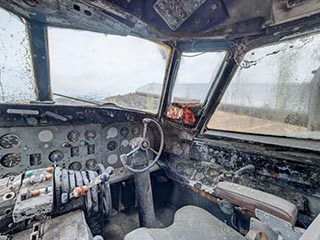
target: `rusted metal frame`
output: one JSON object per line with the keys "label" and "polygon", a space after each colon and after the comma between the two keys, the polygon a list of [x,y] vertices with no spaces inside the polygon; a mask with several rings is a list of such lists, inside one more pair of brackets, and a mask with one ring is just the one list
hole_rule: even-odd
{"label": "rusted metal frame", "polygon": [[177,67],[177,63],[179,58],[179,52],[174,48],[172,48],[171,54],[170,61],[167,68],[164,84],[163,91],[161,97],[159,112],[157,118],[160,119],[165,115],[167,107],[170,104],[171,94],[174,84],[174,80]]}
{"label": "rusted metal frame", "polygon": [[[168,83],[170,83],[170,87],[166,87],[167,93],[164,97],[166,102],[161,109],[161,115],[167,120],[175,125],[176,125],[174,121],[172,121],[166,117],[166,111],[171,102],[172,91],[174,87],[177,72],[179,69],[180,60],[182,52],[207,52],[222,51],[226,51],[228,56],[232,56],[232,47],[234,43],[227,40],[202,40],[200,41],[184,41],[177,43],[176,47],[174,48],[177,53],[177,57],[175,60],[173,65],[171,65],[171,70],[168,75]],[[191,129],[196,133],[202,128],[195,127],[197,128],[193,129],[194,126],[198,126],[196,122],[195,125],[189,127],[189,131]],[[209,98],[213,87],[212,85],[208,92],[207,99]],[[183,126],[187,128],[189,126]]]}
{"label": "rusted metal frame", "polygon": [[36,93],[38,101],[52,101],[51,86],[50,73],[49,58],[48,43],[47,32],[47,28],[45,24],[37,22],[29,21],[27,23],[27,27],[30,45],[31,57],[32,58],[33,70],[35,81]]}
{"label": "rusted metal frame", "polygon": [[215,81],[212,87],[210,92],[209,92],[207,100],[201,116],[195,129],[195,134],[199,133],[203,130],[207,123],[210,119],[210,117],[215,111],[218,106],[218,105],[230,83],[237,69],[237,64],[233,55],[230,55],[226,63],[223,68],[220,72],[220,74],[217,78],[217,81]]}
{"label": "rusted metal frame", "polygon": [[260,34],[253,37],[248,37],[248,44],[246,50],[246,52],[259,47],[277,42],[283,39],[293,38],[313,32],[320,32],[320,14],[316,14],[316,15],[296,20],[278,25],[272,26],[267,28]]}

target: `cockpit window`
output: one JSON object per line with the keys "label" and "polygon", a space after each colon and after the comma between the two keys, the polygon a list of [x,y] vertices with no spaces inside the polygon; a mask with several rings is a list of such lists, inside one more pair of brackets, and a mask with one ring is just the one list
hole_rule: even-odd
{"label": "cockpit window", "polygon": [[125,37],[101,34],[92,32],[53,28],[48,28],[49,42],[51,79],[53,92],[55,95],[54,101],[58,104],[74,104],[81,105],[85,103],[75,99],[77,99],[99,104],[114,104],[126,108],[141,110],[153,113],[158,112],[159,105],[167,63],[169,56],[169,50],[161,45],[142,39],[134,37]]}
{"label": "cockpit window", "polygon": [[0,82],[0,103],[28,103],[32,100],[35,100],[35,85],[33,76],[28,37],[25,24],[16,16],[0,8]]}
{"label": "cockpit window", "polygon": [[253,50],[247,53],[232,81],[221,101],[219,106],[206,127],[211,129],[236,132],[266,135],[292,137],[297,138],[320,139],[320,34],[315,34],[284,41],[274,45],[267,46]]}
{"label": "cockpit window", "polygon": [[182,53],[181,60],[178,71],[175,84],[172,95],[172,103],[179,102],[201,104],[205,101],[210,88],[218,73],[226,54],[225,52],[203,52],[197,53]]}

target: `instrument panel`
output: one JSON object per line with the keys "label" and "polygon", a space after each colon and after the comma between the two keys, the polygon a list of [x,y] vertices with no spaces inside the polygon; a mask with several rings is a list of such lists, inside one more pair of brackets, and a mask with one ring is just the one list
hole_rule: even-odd
{"label": "instrument panel", "polygon": [[[26,170],[33,169],[42,168],[55,165],[60,167],[78,171],[83,170],[94,170],[99,162],[106,166],[112,166],[117,169],[122,166],[120,159],[120,154],[127,153],[131,150],[130,142],[134,137],[138,137],[142,132],[143,125],[140,123],[112,123],[106,126],[99,124],[89,124],[73,126],[57,126],[35,127],[22,127],[0,128],[0,177],[4,177],[18,174]],[[152,143],[153,135],[153,131],[148,131],[148,136]]]}
{"label": "instrument panel", "polygon": [[[16,175],[27,170],[42,168],[55,165],[66,169],[77,170],[94,170],[99,162],[106,166],[113,166],[117,172],[123,173],[119,155],[131,151],[130,142],[133,138],[142,135],[143,129],[142,119],[149,116],[145,113],[109,107],[86,107],[54,105],[24,104],[0,104],[0,178]],[[151,144],[154,145],[155,138],[152,127],[147,134]]]}

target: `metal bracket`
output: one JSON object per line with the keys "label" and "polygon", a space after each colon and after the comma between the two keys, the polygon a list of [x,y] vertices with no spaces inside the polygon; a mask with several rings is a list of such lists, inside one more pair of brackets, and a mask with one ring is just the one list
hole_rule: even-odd
{"label": "metal bracket", "polygon": [[[255,213],[256,217],[269,228],[274,232],[276,233],[278,237],[277,239],[292,240],[297,240],[301,237],[305,230],[300,228],[294,227],[288,222],[284,220],[270,214],[256,208]],[[268,236],[268,232],[264,232],[267,234]],[[270,238],[270,239],[274,239],[275,238]],[[269,239],[269,235],[268,238]]]}

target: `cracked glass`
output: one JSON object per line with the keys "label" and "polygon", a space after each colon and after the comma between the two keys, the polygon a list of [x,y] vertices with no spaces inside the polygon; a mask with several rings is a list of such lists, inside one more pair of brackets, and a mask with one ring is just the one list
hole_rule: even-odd
{"label": "cracked glass", "polygon": [[32,69],[28,38],[26,30],[26,25],[16,16],[0,8],[0,51],[0,103],[28,103],[33,100],[35,100],[35,87]]}
{"label": "cracked glass", "polygon": [[225,93],[217,109],[206,126],[211,129],[235,132],[266,135],[292,137],[297,138],[320,139],[320,34],[313,34],[280,42],[276,44],[263,47],[248,52],[240,64],[239,68],[232,81]]}

